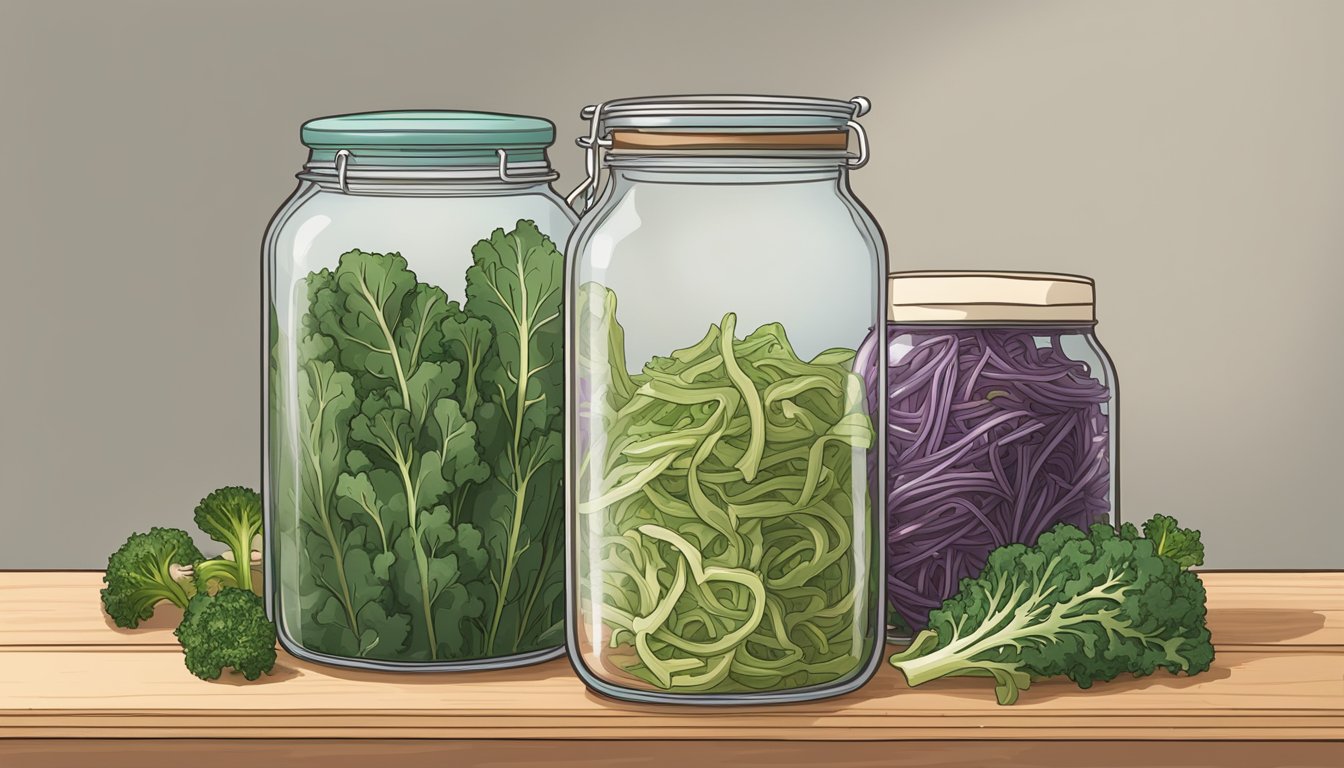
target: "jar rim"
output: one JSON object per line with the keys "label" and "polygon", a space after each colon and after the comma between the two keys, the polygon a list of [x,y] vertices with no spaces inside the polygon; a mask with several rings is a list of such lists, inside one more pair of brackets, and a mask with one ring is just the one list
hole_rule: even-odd
{"label": "jar rim", "polygon": [[610,169],[625,168],[644,171],[725,172],[739,171],[782,172],[835,171],[844,169],[855,155],[844,151],[832,152],[788,150],[757,150],[753,149],[715,150],[617,150],[604,153],[602,164]]}
{"label": "jar rim", "polygon": [[624,98],[606,102],[593,108],[600,111],[599,118],[607,129],[622,128],[704,130],[740,129],[798,131],[825,129],[843,129],[848,121],[868,112],[868,101],[859,97],[850,101],[812,97],[718,94],[676,95]]}

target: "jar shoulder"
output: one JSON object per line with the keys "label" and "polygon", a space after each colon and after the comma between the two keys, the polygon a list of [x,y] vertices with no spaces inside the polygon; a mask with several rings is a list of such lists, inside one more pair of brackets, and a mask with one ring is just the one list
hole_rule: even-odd
{"label": "jar shoulder", "polygon": [[347,194],[309,182],[301,182],[273,215],[267,228],[267,237],[290,236],[315,219],[339,217],[366,224],[377,218],[391,217],[401,226],[411,223],[424,227],[442,226],[445,214],[466,224],[476,217],[483,221],[489,221],[503,214],[532,219],[545,230],[548,224],[557,237],[566,237],[578,219],[559,195],[550,187],[536,187],[506,193],[389,195]]}
{"label": "jar shoulder", "polygon": [[329,265],[341,253],[353,249],[381,252],[399,252],[409,260],[445,253],[469,256],[471,247],[497,229],[512,230],[520,219],[533,221],[542,232],[563,246],[574,226],[575,215],[549,186],[505,194],[388,196],[343,193],[303,182],[274,215],[268,227],[263,248],[268,261],[289,262],[314,269]]}
{"label": "jar shoulder", "polygon": [[[853,257],[885,267],[886,249],[883,235],[872,215],[842,182],[821,183],[672,184],[643,182],[608,186],[576,227],[567,251],[577,263],[592,260],[595,247],[607,256],[623,251],[646,253],[679,247],[683,258],[715,260],[728,256],[758,253],[763,260],[771,250],[777,260],[782,256],[801,256],[824,250],[831,259]],[[696,233],[694,249],[680,233],[692,230]]]}

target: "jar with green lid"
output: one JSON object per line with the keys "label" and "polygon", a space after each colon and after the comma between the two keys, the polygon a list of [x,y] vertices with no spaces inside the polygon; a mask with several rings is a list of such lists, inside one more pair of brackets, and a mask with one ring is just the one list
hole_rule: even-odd
{"label": "jar with green lid", "polygon": [[589,181],[573,193],[589,204],[569,244],[567,318],[569,566],[570,658],[588,686],[605,695],[637,701],[736,704],[814,699],[856,689],[874,673],[882,645],[882,410],[871,404],[855,362],[857,346],[882,327],[885,314],[885,250],[877,225],[849,188],[849,172],[865,162],[868,148],[859,120],[867,101],[765,96],[687,96],[619,100],[588,108]]}
{"label": "jar with green lid", "polygon": [[419,111],[356,114],[316,119],[303,124],[300,138],[310,151],[297,188],[272,219],[263,247],[265,312],[263,477],[266,512],[266,579],[270,608],[284,649],[301,658],[355,667],[403,670],[466,669],[520,665],[561,655],[563,642],[562,248],[574,216],[549,185],[556,178],[546,158],[555,127],[543,118],[473,112]]}

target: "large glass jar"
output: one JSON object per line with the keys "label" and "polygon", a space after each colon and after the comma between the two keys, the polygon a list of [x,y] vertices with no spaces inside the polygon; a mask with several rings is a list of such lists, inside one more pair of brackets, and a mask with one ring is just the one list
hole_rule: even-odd
{"label": "large glass jar", "polygon": [[[727,704],[819,698],[856,689],[875,671],[883,636],[880,478],[882,411],[870,405],[854,363],[856,348],[885,318],[885,251],[880,231],[849,188],[849,169],[862,164],[868,149],[857,121],[867,103],[795,98],[713,96],[621,100],[587,109],[590,182],[574,191],[596,199],[570,238],[567,295],[568,488],[571,659],[585,682],[600,693],[628,700]],[[858,134],[859,156],[846,153],[850,131]],[[607,181],[599,197],[593,188],[603,167]]]}
{"label": "large glass jar", "polygon": [[905,272],[892,274],[889,288],[887,466],[887,588],[893,637],[904,637],[925,627],[929,612],[957,591],[961,579],[978,576],[990,551],[1007,543],[1035,544],[1041,533],[1062,522],[1086,529],[1095,523],[1118,523],[1116,372],[1095,335],[1094,284],[1089,278],[1071,275],[1010,272]]}
{"label": "large glass jar", "polygon": [[545,155],[555,128],[543,119],[499,114],[431,111],[358,114],[310,120],[300,134],[310,153],[296,190],[272,220],[263,246],[267,319],[264,460],[268,592],[282,647],[301,658],[361,668],[431,670],[511,666],[556,657],[563,646],[562,258],[558,249],[571,231],[574,216],[549,186],[554,177]]}

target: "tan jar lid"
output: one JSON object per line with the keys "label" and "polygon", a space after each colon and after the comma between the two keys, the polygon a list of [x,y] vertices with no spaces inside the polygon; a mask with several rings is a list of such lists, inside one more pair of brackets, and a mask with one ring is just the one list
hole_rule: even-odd
{"label": "tan jar lid", "polygon": [[976,271],[909,271],[889,274],[889,322],[1068,322],[1091,323],[1095,321],[1093,280],[1085,276],[1047,273]]}

